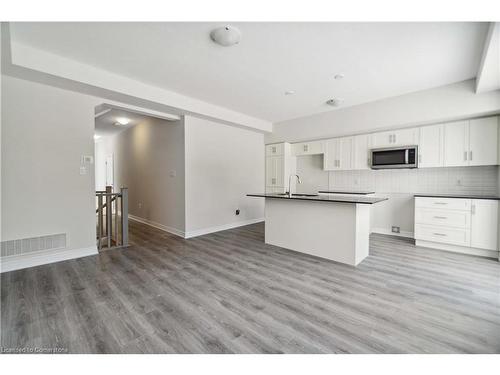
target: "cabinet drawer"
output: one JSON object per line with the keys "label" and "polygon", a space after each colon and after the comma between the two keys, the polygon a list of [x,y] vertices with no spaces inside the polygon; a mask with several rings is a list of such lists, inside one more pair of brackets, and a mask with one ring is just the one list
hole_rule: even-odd
{"label": "cabinet drawer", "polygon": [[451,210],[459,210],[470,211],[471,205],[471,199],[449,198],[442,198],[420,197],[415,197],[415,204],[416,208],[435,208]]}
{"label": "cabinet drawer", "polygon": [[418,240],[424,240],[458,245],[465,246],[470,246],[470,230],[468,229],[448,228],[424,225],[422,224],[415,224],[415,238]]}
{"label": "cabinet drawer", "polygon": [[266,145],[266,156],[271,156],[275,155],[275,156],[279,155],[283,155],[284,151],[284,144],[282,143],[280,144],[276,144]]}
{"label": "cabinet drawer", "polygon": [[458,228],[470,228],[471,215],[471,211],[465,211],[442,209],[416,208],[415,213],[415,222],[418,224],[422,224],[444,226]]}

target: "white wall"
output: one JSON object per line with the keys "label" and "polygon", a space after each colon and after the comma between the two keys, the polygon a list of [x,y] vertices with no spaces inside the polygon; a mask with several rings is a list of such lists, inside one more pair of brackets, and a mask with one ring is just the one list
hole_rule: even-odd
{"label": "white wall", "polygon": [[266,143],[280,142],[282,141],[293,142],[375,131],[382,129],[434,123],[496,112],[500,112],[500,90],[481,94],[475,94],[474,79],[463,82],[428,90],[355,106],[343,108],[320,114],[274,124],[273,133],[266,135]]}
{"label": "white wall", "polygon": [[[259,133],[189,116],[185,116],[185,123],[186,209],[186,231],[188,236],[204,232],[216,228],[223,228],[260,220],[264,215],[264,204],[263,199],[245,197],[248,192],[262,192],[264,188],[265,169],[264,154],[264,135]],[[239,216],[235,216],[235,210],[239,208],[241,212]]]}
{"label": "white wall", "polygon": [[[106,155],[114,154],[114,179],[115,191],[125,185],[129,190],[129,213],[149,222],[182,235],[185,229],[184,160],[184,126],[183,121],[167,121],[159,119],[152,118],[120,133],[114,136],[100,139],[96,142],[96,163],[105,159]],[[96,174],[103,168],[96,164]]]}
{"label": "white wall", "polygon": [[2,76],[2,168],[2,237],[2,241],[62,233],[68,233],[68,249],[95,247],[94,175],[92,165],[87,175],[79,175],[80,159],[81,155],[94,155],[94,108],[97,103],[96,98],[6,76]]}

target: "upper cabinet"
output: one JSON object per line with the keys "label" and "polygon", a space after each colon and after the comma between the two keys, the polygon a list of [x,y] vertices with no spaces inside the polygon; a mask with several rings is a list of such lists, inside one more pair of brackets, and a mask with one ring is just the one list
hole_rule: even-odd
{"label": "upper cabinet", "polygon": [[325,142],[324,165],[324,170],[346,170],[353,169],[353,145],[354,137],[344,137],[340,138],[330,139]]}
{"label": "upper cabinet", "polygon": [[444,166],[444,125],[434,125],[432,126],[427,126],[420,128],[418,155],[418,168],[439,167]]}
{"label": "upper cabinet", "polygon": [[419,132],[418,128],[413,128],[409,129],[403,129],[392,131],[383,132],[377,133],[373,133],[370,138],[371,138],[370,145],[371,143],[371,148],[380,148],[401,146],[412,145],[418,145],[419,141]]}
{"label": "upper cabinet", "polygon": [[464,121],[449,123],[444,125],[444,166],[463,166],[496,165],[498,162],[498,117],[490,117],[488,118],[476,119],[468,121]]}
{"label": "upper cabinet", "polygon": [[283,155],[284,151],[284,143],[277,143],[279,144],[274,144],[266,145],[266,156],[276,156]]}
{"label": "upper cabinet", "polygon": [[498,117],[487,117],[489,118],[474,119],[469,121],[469,153],[468,157],[469,165],[495,165],[498,161]]}
{"label": "upper cabinet", "polygon": [[292,144],[292,156],[310,155],[319,154],[323,154],[324,152],[324,141],[312,141],[310,142],[304,142]]}
{"label": "upper cabinet", "polygon": [[369,169],[370,167],[369,143],[370,137],[368,134],[358,135],[353,137],[353,158],[352,169],[360,170],[365,169]]}

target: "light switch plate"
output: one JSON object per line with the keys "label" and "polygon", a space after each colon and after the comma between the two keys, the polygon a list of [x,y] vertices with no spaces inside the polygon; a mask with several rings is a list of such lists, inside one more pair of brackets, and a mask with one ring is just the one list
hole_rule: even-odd
{"label": "light switch plate", "polygon": [[81,155],[81,164],[93,164],[94,160],[93,156],[89,155]]}

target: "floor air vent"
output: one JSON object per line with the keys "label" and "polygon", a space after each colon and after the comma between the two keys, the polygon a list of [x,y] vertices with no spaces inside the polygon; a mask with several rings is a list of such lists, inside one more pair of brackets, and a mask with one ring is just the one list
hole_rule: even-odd
{"label": "floor air vent", "polygon": [[1,242],[1,257],[8,256],[19,255],[38,251],[60,249],[66,247],[66,234],[56,234],[37,237],[14,240],[6,241]]}

